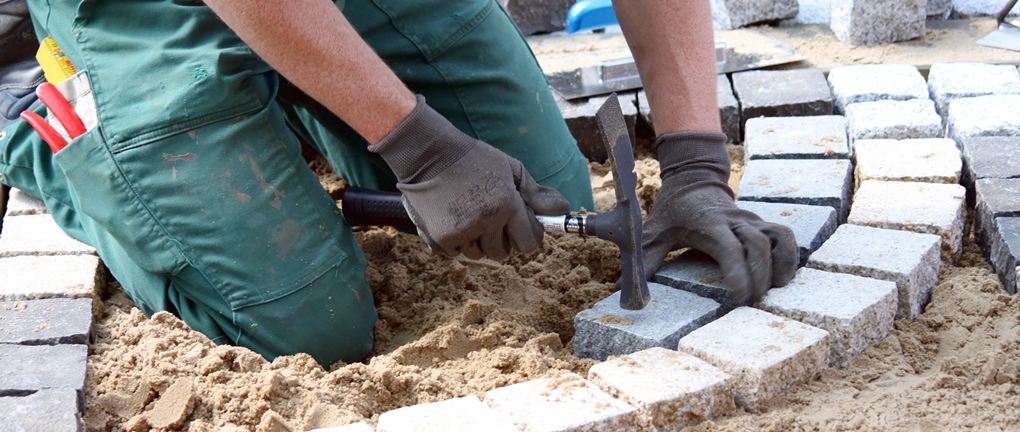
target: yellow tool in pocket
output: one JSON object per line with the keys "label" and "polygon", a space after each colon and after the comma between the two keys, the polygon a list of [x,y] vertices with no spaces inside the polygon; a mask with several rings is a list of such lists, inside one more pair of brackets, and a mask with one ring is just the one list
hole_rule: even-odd
{"label": "yellow tool in pocket", "polygon": [[46,37],[42,42],[36,55],[36,59],[42,67],[47,81],[55,85],[76,74],[76,69],[52,37]]}

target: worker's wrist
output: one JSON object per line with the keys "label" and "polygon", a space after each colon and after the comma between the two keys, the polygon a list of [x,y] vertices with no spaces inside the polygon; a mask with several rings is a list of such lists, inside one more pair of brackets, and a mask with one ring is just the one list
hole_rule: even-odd
{"label": "worker's wrist", "polygon": [[714,176],[728,179],[730,171],[730,159],[725,143],[727,138],[725,134],[718,132],[678,132],[659,136],[653,143],[653,149],[657,152],[660,165],[660,177],[664,179],[672,175],[681,174],[685,176]]}

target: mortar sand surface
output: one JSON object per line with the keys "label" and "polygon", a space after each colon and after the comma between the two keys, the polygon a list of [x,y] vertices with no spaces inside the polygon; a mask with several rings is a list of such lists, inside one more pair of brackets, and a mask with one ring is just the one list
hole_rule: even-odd
{"label": "mortar sand surface", "polygon": [[[540,251],[514,256],[503,262],[432,256],[417,237],[377,228],[356,232],[357,239],[369,259],[367,274],[379,313],[376,350],[366,363],[336,364],[326,371],[308,355],[283,356],[270,363],[246,348],[218,346],[166,312],[147,319],[115,284],[105,299],[88,365],[87,430],[279,431],[312,429],[363,421],[374,425],[382,413],[399,407],[472,395],[484,398],[486,391],[512,384],[574,372],[583,376],[594,362],[572,355],[573,315],[610,294],[620,271],[617,250],[608,242],[571,236],[547,236]],[[772,399],[757,415],[741,411],[696,426],[691,430],[1020,430],[1016,413],[1020,398],[1017,368],[1020,357],[1020,297],[1008,297],[971,240],[958,266],[945,269],[927,311],[915,322],[899,321],[889,338],[868,349],[847,368],[828,370],[821,378]],[[646,210],[658,189],[656,161],[638,160],[639,195]],[[592,179],[600,212],[614,202],[607,167],[592,166]],[[343,182],[318,167],[326,189],[343,188]],[[737,185],[743,157],[740,147],[731,147]]]}

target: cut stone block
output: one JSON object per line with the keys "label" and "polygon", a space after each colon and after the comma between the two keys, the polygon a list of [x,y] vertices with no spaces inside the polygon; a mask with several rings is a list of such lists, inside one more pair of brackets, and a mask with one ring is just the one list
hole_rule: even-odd
{"label": "cut stone block", "polygon": [[86,376],[87,345],[71,345],[37,346],[6,344],[0,344],[0,396],[24,396],[46,389],[70,389],[77,393],[77,406],[81,412],[84,407],[84,391]]}
{"label": "cut stone block", "polygon": [[774,0],[770,1],[754,0],[712,0],[711,5],[714,28],[718,30],[729,30],[743,27],[749,24],[791,18],[797,16],[799,9],[797,0]]}
{"label": "cut stone block", "polygon": [[41,214],[47,214],[48,210],[44,202],[40,199],[30,195],[16,188],[11,188],[9,195],[5,216],[15,216]]}
{"label": "cut stone block", "polygon": [[953,0],[928,0],[924,11],[929,19],[947,19],[953,10]]}
{"label": "cut stone block", "polygon": [[1020,218],[1014,217],[1000,217],[995,220],[995,224],[991,227],[994,231],[989,234],[991,241],[989,253],[989,260],[997,274],[1006,292],[1011,295],[1016,294],[1019,273],[1017,270],[1020,265],[1017,258],[1020,254]]}
{"label": "cut stone block", "polygon": [[[602,163],[607,160],[608,156],[597,124],[596,113],[608,98],[607,96],[593,97],[583,102],[565,101],[557,96],[556,101],[569,129],[582,153],[590,160]],[[618,97],[632,143],[635,138],[635,127],[638,114],[636,92],[618,93]]]}
{"label": "cut stone block", "polygon": [[678,350],[696,356],[734,376],[736,380],[735,400],[738,405],[750,411],[756,411],[763,402],[788,389],[814,378],[827,367],[829,359],[829,337],[826,331],[749,307],[741,307],[682,338],[679,343]]}
{"label": "cut stone block", "polygon": [[495,411],[484,404],[474,395],[465,397],[427,404],[422,404],[401,408],[381,414],[376,429],[379,432],[427,432],[470,431],[517,432],[518,430],[507,416]]}
{"label": "cut stone block", "polygon": [[962,183],[968,190],[969,204],[973,205],[974,184],[978,179],[993,178],[1020,178],[1020,137],[969,137],[962,140],[962,150],[964,162],[963,168]]}
{"label": "cut stone block", "polygon": [[959,183],[963,164],[961,154],[954,141],[944,138],[934,139],[883,140],[859,140],[854,143],[856,161],[855,168],[855,181],[858,185],[865,180],[901,181],[953,184]]}
{"label": "cut stone block", "polygon": [[620,430],[647,430],[650,422],[638,409],[610,396],[588,381],[573,373],[568,373],[552,379],[541,379],[490,390],[484,399],[485,404],[497,411],[509,416],[517,427],[526,432],[550,432]]}
{"label": "cut stone block", "polygon": [[852,166],[848,160],[751,160],[746,165],[737,196],[739,201],[756,201],[828,206],[835,209],[840,223],[846,220],[849,209],[852,184]]}
{"label": "cut stone block", "polygon": [[823,72],[819,69],[802,68],[796,69],[771,71],[757,70],[736,73],[732,75],[733,89],[740,102],[742,119],[750,119],[762,116],[769,117],[784,117],[829,115],[833,113],[832,97]]}
{"label": "cut stone block", "polygon": [[0,334],[0,343],[7,343],[29,345],[87,344],[91,341],[93,326],[93,299],[83,298],[81,299],[54,299],[32,300],[23,302],[15,301],[0,301]]}
{"label": "cut stone block", "polygon": [[757,159],[848,159],[850,154],[844,117],[827,115],[828,116],[752,118],[748,119],[745,125],[745,162]]}
{"label": "cut stone block", "polygon": [[578,357],[604,360],[609,357],[631,353],[656,346],[672,348],[681,337],[716,318],[719,306],[715,301],[653,282],[648,284],[652,300],[644,309],[637,311],[626,310],[619,307],[620,291],[616,292],[589,309],[579,312],[574,319],[575,332],[574,351]]}
{"label": "cut stone block", "polygon": [[858,225],[846,224],[839,227],[830,239],[808,258],[808,267],[831,272],[843,273],[896,282],[898,292],[898,302],[897,319],[906,318],[913,320],[923,312],[923,308],[929,301],[932,288],[937,284],[942,262],[940,258],[942,238],[936,235],[876,228]]}
{"label": "cut stone block", "polygon": [[96,299],[105,285],[105,269],[101,264],[99,258],[93,255],[67,256],[31,256],[0,258],[0,276],[0,301],[27,300],[53,298],[91,298]]}
{"label": "cut stone block", "polygon": [[883,44],[916,38],[924,33],[926,16],[925,7],[928,0],[841,0],[832,2],[830,27],[838,39],[849,45]]}
{"label": "cut stone block", "polygon": [[70,237],[58,227],[51,216],[46,214],[28,215],[5,218],[4,223],[4,230],[0,235],[0,257],[60,255],[93,255],[97,253],[94,248]]}
{"label": "cut stone block", "polygon": [[947,124],[947,137],[953,139],[960,144],[964,138],[982,136],[1020,136],[1020,111],[1015,108],[1020,105],[1020,95],[992,95],[958,99],[951,101],[949,105]]}
{"label": "cut stone block", "polygon": [[833,273],[807,268],[798,271],[794,279],[784,287],[770,289],[761,301],[759,307],[773,314],[786,317],[828,331],[830,340],[829,364],[834,366],[845,367],[867,347],[884,339],[892,329],[897,307],[897,288],[894,282],[867,278],[845,274]]}
{"label": "cut stone block", "polygon": [[731,298],[729,289],[724,283],[721,271],[717,262],[708,255],[693,249],[682,253],[672,260],[665,263],[652,277],[651,282],[664,285],[672,288],[692,293],[700,297],[711,299],[720,305],[719,314],[724,313],[742,305],[737,303]]}
{"label": "cut stone block", "polygon": [[651,421],[654,427],[659,428],[690,426],[734,410],[733,377],[719,369],[693,356],[668,349],[656,347],[596,364],[589,369],[588,379],[610,395],[640,409]]}
{"label": "cut stone block", "polygon": [[537,33],[546,33],[564,30],[568,11],[573,4],[575,0],[498,0],[503,5],[507,13],[524,35],[529,35]]}
{"label": "cut stone block", "polygon": [[[741,120],[739,104],[733,92],[730,81],[724,73],[717,76],[717,97],[722,130],[727,136],[727,142],[732,143],[741,143],[740,134]],[[650,129],[654,130],[654,123],[646,92],[642,90],[638,92],[638,107],[641,118],[647,124]]]}
{"label": "cut stone block", "polygon": [[831,0],[799,0],[799,12],[795,19],[796,22],[807,24],[829,24],[831,17]]}
{"label": "cut stone block", "polygon": [[878,65],[858,65],[834,67],[827,77],[833,96],[834,107],[837,114],[844,114],[846,106],[856,103],[886,100],[897,100],[928,99],[928,90],[925,80],[916,67],[910,65],[880,64]]}
{"label": "cut stone block", "polygon": [[942,136],[942,120],[936,112],[933,101],[926,99],[915,99],[917,100],[864,102],[847,105],[846,110],[847,131],[851,142],[862,139],[899,139],[922,138],[937,138]]}
{"label": "cut stone block", "polygon": [[868,180],[862,183],[855,196],[848,220],[851,224],[940,235],[942,239],[942,258],[948,263],[954,263],[962,251],[962,237],[967,215],[965,201],[966,192],[964,187],[957,184],[942,184],[911,182],[889,182]]}
{"label": "cut stone block", "polygon": [[[953,0],[954,9],[963,17],[982,16],[989,16],[994,17],[999,13],[1005,4],[1005,2],[994,0]],[[1020,8],[1014,7],[1007,15],[1013,17],[1020,15]]]}
{"label": "cut stone block", "polygon": [[736,203],[739,208],[750,211],[761,217],[764,221],[785,225],[793,230],[798,246],[800,259],[799,265],[806,264],[808,256],[824,243],[835,230],[837,226],[836,212],[832,207],[777,203],[742,201]]}
{"label": "cut stone block", "polygon": [[959,63],[936,63],[931,66],[928,75],[928,85],[930,97],[936,102],[936,109],[941,116],[947,116],[949,102],[957,99],[989,95],[1020,94],[1020,73],[1015,65],[997,65],[975,62],[961,62]]}
{"label": "cut stone block", "polygon": [[39,391],[30,395],[21,397],[0,397],[0,411],[4,418],[0,430],[7,431],[76,432],[83,430],[81,419],[81,414],[77,408],[77,397],[73,389],[51,389]]}
{"label": "cut stone block", "polygon": [[1020,217],[1020,179],[992,179],[978,180],[975,185],[976,195],[976,200],[974,220],[974,235],[977,243],[987,255],[992,245],[993,234],[996,230],[995,225],[995,219],[1005,217]]}

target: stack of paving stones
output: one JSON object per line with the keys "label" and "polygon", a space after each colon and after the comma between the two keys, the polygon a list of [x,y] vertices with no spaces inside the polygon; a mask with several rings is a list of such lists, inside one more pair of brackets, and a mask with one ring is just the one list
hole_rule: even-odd
{"label": "stack of paving stones", "polygon": [[0,413],[4,413],[4,429],[32,431],[79,431],[83,429],[82,419],[84,414],[87,352],[93,337],[93,318],[98,290],[102,288],[105,271],[92,248],[68,237],[59,229],[41,201],[17,189],[12,189],[6,207],[0,239],[0,314]]}

